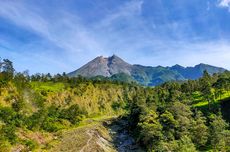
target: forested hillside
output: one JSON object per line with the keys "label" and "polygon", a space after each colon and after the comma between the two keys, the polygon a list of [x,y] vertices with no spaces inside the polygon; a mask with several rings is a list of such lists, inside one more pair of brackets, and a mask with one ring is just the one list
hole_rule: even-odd
{"label": "forested hillside", "polygon": [[[131,100],[130,112],[126,119],[130,122],[130,130],[139,142],[149,151],[171,151],[182,152],[189,151],[187,152],[204,151],[230,151],[230,131],[228,122],[230,121],[229,116],[229,109],[227,109],[230,104],[230,73],[226,72],[220,75],[215,74],[211,76],[205,71],[202,78],[198,80],[190,80],[184,83],[166,83],[153,89],[149,88],[142,90],[145,92],[138,91],[136,97],[132,102]],[[146,92],[150,92],[147,95]]]}
{"label": "forested hillside", "polygon": [[61,75],[59,74],[52,77],[50,74],[37,74],[29,76],[27,72],[19,73],[15,73],[12,64],[9,60],[5,60],[1,63],[0,84],[0,127],[1,131],[0,148],[3,151],[9,151],[13,146],[13,149],[24,149],[27,151],[39,148],[50,149],[49,144],[55,137],[54,133],[58,131],[58,130],[67,129],[78,125],[81,120],[90,117],[96,117],[104,115],[111,116],[124,113],[128,103],[126,101],[131,100],[136,91],[136,88],[129,84],[125,84],[117,82],[93,80],[89,80],[82,77],[74,78],[68,78],[65,74]]}
{"label": "forested hillside", "polygon": [[114,55],[110,57],[105,57],[101,56],[97,57],[80,68],[72,72],[68,73],[68,76],[73,77],[81,76],[89,78],[98,77],[98,76],[105,79],[109,79],[113,80],[114,78],[123,81],[135,81],[135,82],[145,86],[155,86],[165,83],[163,82],[176,81],[182,81],[190,79],[194,80],[200,78],[205,70],[210,74],[221,73],[225,71],[226,69],[205,64],[199,64],[193,67],[185,67],[177,65],[171,67],[155,66],[157,67],[138,65],[132,65],[126,62],[118,56]]}
{"label": "forested hillside", "polygon": [[230,73],[226,71],[222,74],[215,74],[212,76],[204,71],[203,77],[198,80],[191,80],[181,83],[174,82],[165,83],[160,86],[154,87],[145,87],[132,83],[95,79],[88,79],[81,77],[73,78],[69,78],[65,73],[52,76],[49,74],[37,74],[29,76],[27,72],[18,73],[14,70],[12,62],[6,59],[1,62],[0,67],[1,71],[0,76],[0,151],[31,151],[42,150],[51,151],[54,146],[60,141],[59,132],[63,130],[70,130],[79,126],[81,122],[89,118],[96,118],[108,116],[119,116],[128,123],[127,131],[133,136],[137,143],[141,144],[146,151],[204,151],[230,151],[230,134],[228,122],[230,120],[226,116],[227,109],[223,109],[222,100],[228,101],[228,97],[230,97]]}

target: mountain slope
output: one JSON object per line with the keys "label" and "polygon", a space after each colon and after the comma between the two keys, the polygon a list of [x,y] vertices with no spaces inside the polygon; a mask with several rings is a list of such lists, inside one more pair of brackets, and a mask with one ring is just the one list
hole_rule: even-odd
{"label": "mountain slope", "polygon": [[132,82],[130,81],[135,81],[143,85],[149,86],[153,86],[161,84],[165,82],[172,81],[183,81],[187,79],[196,79],[202,76],[204,70],[207,70],[210,74],[223,72],[226,70],[223,68],[217,67],[205,64],[199,64],[193,67],[185,67],[177,65],[170,67],[165,67],[159,66],[155,67],[138,65],[132,65],[126,62],[114,54],[113,56],[109,57],[105,57],[101,56],[94,59],[86,64],[80,68],[68,74],[69,77],[75,77],[79,75],[90,78],[98,76],[108,77],[112,80],[127,81]]}
{"label": "mountain slope", "polygon": [[209,74],[220,73],[224,72],[226,69],[219,67],[217,67],[201,63],[202,64],[199,64],[193,67],[186,67],[186,68],[179,65],[176,65],[168,68],[171,70],[176,71],[182,75],[185,79],[197,79],[201,77],[203,73],[204,70],[207,70]]}
{"label": "mountain slope", "polygon": [[159,66],[155,67],[148,66],[134,65],[133,65],[131,74],[134,79],[140,83],[144,85],[151,86],[159,85],[160,84],[169,81],[185,80],[183,76],[179,73],[175,71],[170,70],[164,67]]}
{"label": "mountain slope", "polygon": [[72,77],[79,75],[86,77],[102,76],[109,77],[115,74],[122,73],[124,73],[130,75],[130,73],[132,65],[129,64],[124,61],[120,58],[115,55],[112,56],[107,58],[106,58],[102,56],[96,58],[89,62],[85,65],[77,70],[70,73],[68,75]]}

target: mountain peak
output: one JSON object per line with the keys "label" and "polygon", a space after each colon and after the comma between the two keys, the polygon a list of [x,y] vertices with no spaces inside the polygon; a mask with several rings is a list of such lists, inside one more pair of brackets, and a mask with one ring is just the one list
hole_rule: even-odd
{"label": "mountain peak", "polygon": [[125,64],[127,64],[123,59],[114,54],[115,55],[113,55],[109,57],[108,56],[108,61],[122,62]]}
{"label": "mountain peak", "polygon": [[123,60],[121,58],[114,54],[111,56],[107,56],[109,57],[102,56],[102,55],[95,58],[94,60],[112,60],[116,59]]}
{"label": "mountain peak", "polygon": [[153,86],[153,85],[157,85],[167,81],[173,81],[191,79],[196,79],[201,77],[203,73],[204,70],[206,70],[211,74],[215,73],[224,72],[225,70],[226,69],[216,67],[202,63],[197,65],[194,67],[184,67],[180,65],[177,64],[171,67],[165,67],[159,66],[155,67],[138,65],[132,65],[126,62],[115,54],[111,56],[107,57],[99,56],[94,59],[83,66],[77,70],[72,72],[68,74],[69,76],[74,77],[80,75],[86,77],[90,77],[101,76],[110,77],[114,75],[120,74],[124,74],[129,76],[141,84]]}
{"label": "mountain peak", "polygon": [[195,65],[195,67],[196,67],[209,66],[210,66],[210,65],[202,63],[199,64]]}
{"label": "mountain peak", "polygon": [[110,57],[108,58],[120,58],[116,55],[114,54]]}
{"label": "mountain peak", "polygon": [[124,60],[122,59],[116,55],[114,53],[113,55],[108,57],[108,60]]}
{"label": "mountain peak", "polygon": [[70,76],[74,76],[81,75],[87,77],[92,77],[100,75],[102,76],[109,77],[115,74],[124,73],[130,75],[131,67],[131,65],[116,55],[115,54],[109,57],[99,56],[94,59],[83,66],[77,70],[69,74]]}
{"label": "mountain peak", "polygon": [[176,64],[170,68],[179,69],[179,68],[182,69],[186,68],[178,64]]}

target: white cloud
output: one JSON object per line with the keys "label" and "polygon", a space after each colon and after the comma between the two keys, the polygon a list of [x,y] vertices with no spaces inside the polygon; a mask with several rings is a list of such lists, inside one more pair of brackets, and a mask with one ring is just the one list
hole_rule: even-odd
{"label": "white cloud", "polygon": [[[98,40],[94,33],[94,32],[84,26],[80,21],[77,15],[72,15],[63,11],[56,11],[54,16],[50,17],[50,14],[45,14],[41,12],[44,11],[40,8],[35,6],[31,6],[26,3],[22,1],[2,1],[0,9],[0,17],[5,18],[13,23],[18,26],[28,30],[43,38],[39,42],[35,41],[29,43],[25,43],[19,47],[23,49],[15,48],[13,48],[13,44],[9,43],[3,43],[7,45],[5,46],[10,46],[11,50],[6,50],[11,53],[14,49],[18,52],[14,52],[25,56],[31,58],[31,62],[35,60],[43,58],[43,63],[41,62],[40,66],[49,62],[57,68],[62,69],[59,71],[70,71],[70,69],[76,68],[76,65],[83,64],[79,62],[87,55],[92,58],[92,56],[100,55],[100,51],[105,49],[101,46],[99,38]],[[66,64],[65,60],[68,60]],[[61,65],[60,62],[64,62]],[[69,63],[73,63],[70,66]],[[69,68],[66,68],[68,64]],[[48,71],[45,68],[44,71]],[[82,56],[81,58],[78,56]]]}
{"label": "white cloud", "polygon": [[[19,1],[14,0],[10,1],[5,1],[1,2],[0,12],[0,16],[10,20],[17,25],[32,31],[36,33],[41,36],[55,45],[72,54],[82,52],[86,52],[91,51],[95,52],[94,55],[100,52],[105,53],[101,50],[105,50],[107,49],[105,45],[109,39],[100,37],[100,33],[107,32],[107,29],[112,29],[116,23],[120,23],[121,19],[125,19],[131,25],[134,19],[136,15],[140,14],[141,10],[142,0],[136,0],[128,2],[121,6],[115,10],[111,10],[109,14],[98,23],[96,23],[90,27],[85,26],[81,21],[81,17],[76,14],[71,14],[64,10],[60,11],[61,10],[55,10],[55,16],[50,18],[48,14],[42,13],[43,9],[42,11],[39,7],[29,5],[24,1]],[[117,31],[112,31],[111,35],[113,36],[117,34]]]}
{"label": "white cloud", "polygon": [[[196,36],[189,21],[166,22],[161,24],[156,24],[152,21],[150,26],[141,16],[142,11],[142,7],[144,0],[135,0],[127,1],[114,9],[106,10],[106,15],[89,25],[84,24],[83,14],[72,14],[64,7],[61,9],[53,9],[54,14],[48,14],[43,12],[43,8],[36,5],[30,5],[24,1],[11,0],[13,1],[0,1],[0,17],[4,17],[16,25],[31,31],[36,34],[42,37],[42,42],[30,42],[30,44],[25,44],[21,50],[28,53],[21,53],[20,50],[16,52],[18,55],[12,54],[12,56],[17,56],[17,60],[25,64],[18,63],[14,63],[29,67],[28,63],[35,69],[42,72],[47,72],[51,71],[60,72],[64,71],[69,72],[79,67],[96,56],[101,55],[110,55],[114,53],[120,56],[129,62],[135,64],[135,63],[155,66],[160,64],[166,66],[175,63],[186,65],[193,65],[202,62],[225,67],[229,64],[229,55],[230,45],[226,42],[201,42],[192,44],[191,40]],[[218,2],[221,7],[229,7],[230,0],[223,0]],[[183,41],[183,42],[174,41],[170,38],[170,34]],[[193,35],[189,42],[186,38],[186,34]],[[5,46],[11,46],[11,42],[7,42]],[[32,50],[38,50],[36,51],[28,52]],[[56,50],[57,47],[61,49]],[[0,38],[0,44],[2,43]]]}
{"label": "white cloud", "polygon": [[[67,51],[78,52],[86,50],[94,49],[98,50],[102,49],[100,45],[90,32],[89,29],[85,29],[79,21],[77,17],[67,13],[61,12],[56,12],[57,14],[53,19],[47,17],[50,15],[39,13],[42,11],[37,8],[31,7],[21,1],[4,1],[6,2],[1,2],[0,15],[1,16],[10,20],[19,26],[31,30],[41,36],[45,39],[51,42],[55,45]],[[35,12],[36,9],[40,11]]]}
{"label": "white cloud", "polygon": [[230,0],[219,0],[218,6],[219,5],[221,7],[225,7],[229,9],[230,12]]}
{"label": "white cloud", "polygon": [[140,14],[142,10],[142,6],[143,2],[142,0],[133,0],[135,1],[127,2],[123,5],[117,9],[116,10],[112,10],[106,17],[102,19],[100,24],[99,25],[104,27],[107,26],[107,27],[113,25],[113,23],[119,21],[124,18],[129,20],[129,21],[139,15],[141,15]]}
{"label": "white cloud", "polygon": [[[230,45],[229,41],[222,40],[219,40],[215,41],[203,42],[201,41],[192,43],[190,42],[181,42],[175,41],[167,42],[168,45],[162,46],[164,45],[159,45],[164,47],[157,49],[159,50],[159,54],[151,55],[143,57],[142,55],[141,55],[134,60],[138,63],[141,63],[147,65],[155,66],[158,65],[167,66],[171,66],[174,64],[179,64],[185,66],[193,66],[202,63],[208,64],[225,68],[230,69],[230,59],[229,61],[230,54]],[[164,54],[163,56],[161,55]]]}
{"label": "white cloud", "polygon": [[[78,16],[78,14],[72,14],[64,8],[59,10],[55,10],[55,15],[43,13],[43,8],[36,5],[31,5],[25,1],[18,1],[14,0],[10,1],[0,1],[0,16],[10,21],[16,25],[23,28],[28,30],[42,37],[42,42],[32,42],[29,44],[23,44],[22,48],[23,52],[26,52],[25,56],[30,56],[32,61],[43,57],[47,62],[50,58],[50,63],[61,68],[65,67],[69,64],[69,68],[65,68],[62,70],[68,71],[75,68],[75,69],[86,61],[98,55],[111,55],[106,53],[106,51],[109,52],[111,48],[106,44],[111,43],[111,38],[117,35],[117,31],[113,31],[109,34],[109,38],[100,35],[107,29],[114,26],[111,22],[119,22],[121,18],[128,18],[137,14],[140,13],[142,1],[138,0],[131,1],[126,3],[122,5],[116,10],[110,10],[109,15],[104,18],[93,25],[89,27],[85,26],[81,21],[82,16]],[[59,54],[64,54],[66,59],[68,63],[64,63],[59,66],[58,61],[64,58]],[[52,48],[48,49],[40,45],[47,45]],[[56,52],[48,56],[49,51]],[[60,49],[55,50],[58,46]],[[20,50],[16,47],[17,51]],[[95,27],[99,25],[101,27]]]}

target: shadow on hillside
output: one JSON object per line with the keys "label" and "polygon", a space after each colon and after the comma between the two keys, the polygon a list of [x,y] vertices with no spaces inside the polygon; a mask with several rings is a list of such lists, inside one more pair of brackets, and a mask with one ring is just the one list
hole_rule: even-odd
{"label": "shadow on hillside", "polygon": [[223,100],[219,103],[221,103],[221,112],[224,119],[229,123],[230,123],[230,97],[228,98],[227,98]]}

